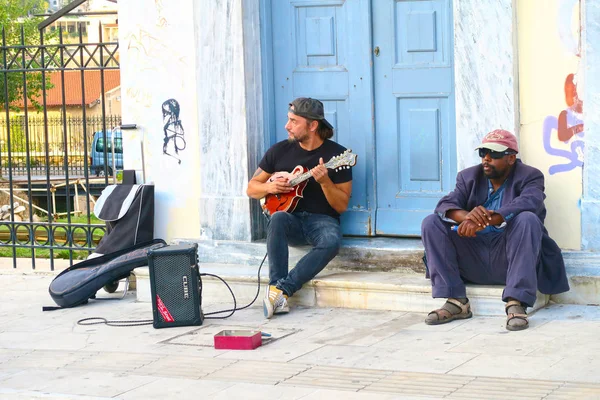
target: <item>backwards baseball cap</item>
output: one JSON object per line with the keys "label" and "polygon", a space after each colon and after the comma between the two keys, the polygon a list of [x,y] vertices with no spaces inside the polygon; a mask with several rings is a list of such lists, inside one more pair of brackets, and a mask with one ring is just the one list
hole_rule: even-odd
{"label": "backwards baseball cap", "polygon": [[296,98],[293,102],[289,104],[289,111],[296,115],[309,119],[321,121],[330,129],[333,129],[333,126],[325,119],[324,114],[324,110],[323,103],[318,100],[310,98]]}
{"label": "backwards baseball cap", "polygon": [[506,151],[510,149],[518,153],[519,151],[518,147],[517,138],[511,133],[505,130],[497,129],[485,135],[483,139],[481,144],[476,149],[484,148],[489,149],[493,151],[501,152]]}

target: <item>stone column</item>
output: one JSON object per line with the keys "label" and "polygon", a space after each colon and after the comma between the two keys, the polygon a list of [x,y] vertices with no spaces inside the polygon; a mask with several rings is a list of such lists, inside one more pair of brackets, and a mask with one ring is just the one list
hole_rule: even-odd
{"label": "stone column", "polygon": [[[582,246],[583,250],[600,251],[600,117],[600,0],[582,0],[582,42],[585,90],[583,101],[584,105],[585,137],[585,158],[583,170],[583,196],[581,204],[582,240]],[[569,218],[565,214],[564,218]]]}
{"label": "stone column", "polygon": [[199,206],[202,239],[248,241],[252,239],[252,218],[251,207],[257,207],[245,194],[247,182],[257,165],[256,155],[262,152],[262,92],[260,58],[260,42],[259,3],[234,0],[195,0],[197,78],[196,87],[198,98],[197,110],[199,126],[200,157]]}
{"label": "stone column", "polygon": [[458,171],[480,162],[474,149],[480,142],[485,133],[498,128],[506,129],[518,135],[518,95],[517,78],[518,64],[517,60],[515,7],[512,0],[453,0],[454,24],[454,47],[457,155]]}

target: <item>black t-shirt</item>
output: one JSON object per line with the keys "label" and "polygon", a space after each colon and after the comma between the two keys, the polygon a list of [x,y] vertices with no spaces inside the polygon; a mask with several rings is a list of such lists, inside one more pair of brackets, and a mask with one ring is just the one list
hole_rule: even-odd
{"label": "black t-shirt", "polygon": [[[309,151],[302,149],[300,145],[295,141],[291,142],[285,140],[273,145],[266,153],[258,165],[262,170],[270,174],[277,172],[292,172],[294,168],[298,165],[311,169],[319,164],[319,158],[323,158],[323,162],[327,163],[332,157],[337,156],[344,152],[346,148],[330,140],[326,140],[319,148]],[[339,214],[328,203],[320,184],[311,176],[303,192],[303,196],[298,203],[294,212],[305,211],[313,213],[324,214],[338,218]],[[337,170],[328,170],[329,176],[332,181],[337,184],[347,182],[352,180],[352,168],[344,168]]]}

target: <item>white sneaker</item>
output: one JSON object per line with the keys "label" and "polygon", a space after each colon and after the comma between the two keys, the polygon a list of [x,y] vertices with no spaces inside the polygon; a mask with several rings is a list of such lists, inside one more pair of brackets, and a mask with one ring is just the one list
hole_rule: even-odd
{"label": "white sneaker", "polygon": [[289,313],[290,309],[287,300],[287,296],[284,294],[281,299],[281,300],[276,306],[274,310],[274,314],[284,314]]}
{"label": "white sneaker", "polygon": [[264,314],[267,319],[271,318],[275,314],[289,313],[289,307],[287,301],[287,296],[284,295],[283,291],[277,288],[276,286],[270,285],[267,295],[264,300],[263,305]]}

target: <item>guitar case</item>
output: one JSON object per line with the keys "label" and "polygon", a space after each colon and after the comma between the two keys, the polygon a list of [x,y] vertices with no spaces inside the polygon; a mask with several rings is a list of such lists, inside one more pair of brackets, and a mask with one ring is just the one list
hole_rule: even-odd
{"label": "guitar case", "polygon": [[[151,241],[138,244],[115,252],[91,259],[87,259],[68,268],[54,278],[49,287],[50,295],[59,308],[68,308],[87,303],[89,298],[94,298],[97,291],[106,285],[127,277],[134,268],[148,265],[147,255],[149,251],[158,249],[166,246],[166,242],[160,238]],[[58,308],[56,307],[43,307],[44,312]]]}

